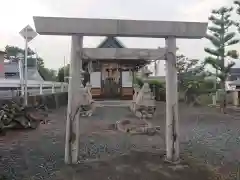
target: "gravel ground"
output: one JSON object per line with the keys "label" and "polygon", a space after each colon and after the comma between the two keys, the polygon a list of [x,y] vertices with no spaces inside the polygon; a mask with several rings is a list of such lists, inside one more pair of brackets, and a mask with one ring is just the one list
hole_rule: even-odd
{"label": "gravel ground", "polygon": [[[239,171],[240,167],[240,112],[229,109],[228,111],[229,113],[225,115],[221,113],[217,110],[212,108],[206,107],[188,107],[184,104],[180,104],[179,109],[180,119],[179,117],[180,127],[180,134],[181,148],[183,152],[187,153],[201,161],[211,166],[218,172],[229,178],[235,179],[240,177]],[[162,110],[158,111],[154,119],[153,123],[165,127],[165,103],[159,103],[157,108]]]}
{"label": "gravel ground", "polygon": [[[0,137],[0,174],[8,179],[14,179],[18,180],[23,179],[53,179],[56,175],[55,171],[66,167],[63,162],[64,156],[65,126],[65,114],[66,109],[62,108],[53,112],[49,116],[49,124],[42,124],[37,130],[25,131],[14,131],[8,132],[6,136]],[[154,141],[146,137],[133,137],[137,140],[134,144],[127,135],[116,131],[108,126],[123,118],[135,118],[127,108],[113,107],[112,108],[106,107],[103,108],[97,108],[95,114],[90,118],[81,118],[80,128],[81,132],[80,153],[81,160],[87,161],[95,159],[105,159],[115,157],[129,152],[133,149],[140,149],[140,145],[144,149],[147,145],[152,146],[158,142],[160,147],[161,138],[157,137]],[[139,138],[145,141],[143,144]]]}
{"label": "gravel ground", "polygon": [[[64,176],[62,169],[66,170],[66,174],[72,171],[63,163],[65,132],[65,107],[55,111],[49,115],[50,120],[49,124],[41,125],[37,130],[27,131],[18,131],[8,132],[6,136],[0,138],[0,175],[4,175],[8,179],[37,179],[60,179]],[[105,162],[101,172],[107,172],[109,165],[114,164],[115,170],[122,166],[123,163],[120,157],[131,159],[133,156],[133,161],[126,163],[130,166],[136,166],[135,160],[142,162],[147,161],[152,157],[151,162],[161,165],[161,161],[154,161],[155,156],[148,153],[158,153],[163,154],[164,150],[165,109],[165,104],[161,103],[157,106],[158,112],[152,121],[155,124],[162,126],[162,132],[160,136],[146,136],[138,135],[132,136],[112,130],[110,124],[122,119],[131,119],[135,118],[128,109],[117,107],[106,107],[98,108],[93,116],[89,118],[82,118],[81,121],[80,155],[82,160],[89,162],[96,159]],[[182,152],[208,164],[224,175],[235,178],[237,172],[240,155],[239,147],[240,135],[239,129],[240,125],[240,114],[235,112],[230,115],[223,115],[210,108],[190,108],[180,104],[180,120],[181,146]],[[74,168],[74,174],[83,173],[85,178],[77,178],[80,179],[97,179],[93,176],[87,175],[86,172],[95,172],[104,179],[96,168],[96,162],[91,164],[91,168],[83,172],[82,161],[79,166]],[[139,179],[138,170],[144,171],[146,164],[139,163],[135,176],[129,179]],[[153,179],[161,177],[158,173],[156,176],[147,176]],[[125,175],[120,173],[118,179],[124,179]],[[205,171],[204,177],[209,177],[207,171]],[[134,152],[136,149],[144,154]],[[178,179],[179,175],[170,179]],[[192,173],[191,179],[197,174]],[[146,170],[146,176],[150,172]],[[204,173],[199,171],[200,175]],[[162,170],[160,174],[164,174]],[[162,167],[166,170],[165,166]]]}

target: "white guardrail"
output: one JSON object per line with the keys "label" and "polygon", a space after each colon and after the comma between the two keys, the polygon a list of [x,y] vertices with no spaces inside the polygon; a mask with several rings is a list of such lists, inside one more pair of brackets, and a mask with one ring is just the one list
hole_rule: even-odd
{"label": "white guardrail", "polygon": [[[47,81],[41,81],[29,80],[27,81],[28,91],[29,95],[47,94],[51,94],[59,92],[67,92],[68,90],[68,83],[57,82]],[[20,80],[16,79],[0,79],[0,99],[3,98],[9,98],[15,96],[21,92],[21,85]]]}

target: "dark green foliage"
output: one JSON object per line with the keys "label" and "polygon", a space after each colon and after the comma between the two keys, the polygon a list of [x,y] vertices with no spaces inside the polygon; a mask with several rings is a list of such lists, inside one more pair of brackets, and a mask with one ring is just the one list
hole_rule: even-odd
{"label": "dark green foliage", "polygon": [[215,10],[212,11],[212,14],[209,19],[211,23],[208,28],[208,33],[206,37],[212,44],[215,48],[205,48],[205,50],[210,56],[205,59],[205,64],[209,64],[210,65],[218,71],[218,77],[219,77],[221,81],[225,82],[227,78],[231,68],[233,67],[235,63],[234,62],[230,62],[226,67],[225,64],[225,59],[228,58],[238,59],[238,54],[236,50],[227,50],[227,47],[238,43],[240,41],[234,37],[236,36],[235,32],[230,32],[230,28],[234,23],[230,18],[231,13],[233,9],[233,8],[222,7],[221,9]]}
{"label": "dark green foliage", "polygon": [[[236,12],[239,16],[240,14],[240,0],[236,0],[235,2],[234,0],[234,4],[236,5]],[[236,22],[235,21],[235,25],[237,26],[239,33],[240,31],[240,21]]]}
{"label": "dark green foliage", "polygon": [[142,79],[141,78],[137,78],[137,76],[134,80],[134,84],[135,84],[139,85],[140,89],[142,87],[144,83]]}
{"label": "dark green foliage", "polygon": [[203,80],[205,78],[205,74],[203,74],[204,70],[203,66],[200,64],[198,59],[190,59],[183,55],[179,55],[178,57],[177,55],[177,62],[176,66],[178,74],[178,80],[179,90],[182,91],[186,91],[188,87],[190,82],[196,81],[196,82],[201,79]]}
{"label": "dark green foliage", "polygon": [[157,87],[161,88],[165,87],[163,82],[161,82],[157,80],[149,80],[148,82],[150,86],[153,85]]}
{"label": "dark green foliage", "polygon": [[177,61],[176,66],[178,74],[178,88],[179,92],[183,93],[185,102],[192,104],[196,104],[197,102],[198,97],[202,94],[208,93],[212,89],[205,89],[204,85],[206,81],[205,78],[210,75],[209,74],[209,73],[204,71],[204,67],[203,64],[199,63],[199,59],[190,59],[183,55],[178,55],[177,57]]}
{"label": "dark green foliage", "polygon": [[41,66],[39,67],[38,68],[39,74],[40,74],[42,78],[46,81],[57,81],[56,75],[56,71],[52,69],[49,69]]}
{"label": "dark green foliage", "polygon": [[166,91],[165,84],[159,81],[155,80],[151,80],[147,83],[149,83],[149,86],[154,95],[156,100],[165,101],[166,101]]}
{"label": "dark green foliage", "polygon": [[[24,60],[25,53],[24,49],[22,49],[16,46],[8,46],[8,44],[5,48],[6,56],[7,59],[11,59],[11,58],[15,59],[16,58],[21,54]],[[31,56],[35,54],[29,47],[28,50],[28,54],[27,65],[28,67],[32,67],[36,66],[36,58],[32,58]]]}
{"label": "dark green foliage", "polygon": [[69,64],[64,67],[59,68],[57,76],[58,81],[60,82],[64,82],[65,81],[64,78],[65,77],[69,76],[69,72],[70,66]]}
{"label": "dark green foliage", "polygon": [[[6,56],[9,60],[10,57],[17,57],[17,56],[19,53],[23,55],[23,57],[25,52],[24,49],[22,49],[16,46],[11,46],[7,45],[5,48]],[[29,47],[28,50],[28,56],[34,55],[35,54]]]}
{"label": "dark green foliage", "polygon": [[37,59],[35,58],[28,58],[27,61],[27,67],[36,67],[37,65]]}
{"label": "dark green foliage", "polygon": [[[208,91],[210,91],[210,92],[215,90],[215,82],[212,80],[205,80],[203,84],[202,85],[202,89],[204,89]],[[220,85],[218,82],[217,84],[217,89],[221,88],[220,87]]]}
{"label": "dark green foliage", "polygon": [[[166,101],[164,100],[166,100],[166,96],[165,85],[164,83],[157,80],[150,80],[148,81],[149,85],[149,86],[154,95],[156,100]],[[139,85],[140,89],[142,87],[144,83],[142,79],[140,78],[135,78],[134,80],[134,84],[135,84]]]}
{"label": "dark green foliage", "polygon": [[[227,79],[229,75],[231,68],[236,64],[232,61],[226,65],[225,60],[237,59],[238,57],[238,52],[235,50],[229,50],[230,46],[234,45],[238,43],[239,43],[239,39],[236,39],[235,36],[236,36],[235,32],[231,32],[231,27],[236,23],[230,19],[233,9],[231,6],[230,8],[226,7],[221,7],[220,9],[214,10],[213,9],[212,14],[209,18],[210,21],[208,29],[208,33],[206,37],[212,44],[214,48],[205,48],[205,52],[207,52],[210,56],[205,59],[205,65],[211,65],[215,70],[216,68],[216,76],[220,79],[221,85],[222,90],[225,91],[225,82]],[[225,105],[223,101],[222,103],[222,107],[225,108]],[[224,101],[226,101],[226,95],[224,99]]]}

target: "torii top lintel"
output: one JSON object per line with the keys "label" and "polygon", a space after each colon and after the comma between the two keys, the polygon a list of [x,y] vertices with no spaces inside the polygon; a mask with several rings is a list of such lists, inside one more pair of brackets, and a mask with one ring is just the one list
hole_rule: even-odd
{"label": "torii top lintel", "polygon": [[134,20],[129,20],[107,19],[99,19],[77,18],[53,17],[42,17],[37,16],[33,17],[36,29],[39,34],[46,35],[77,35],[77,34],[85,36],[108,36],[131,37],[140,37],[161,38],[172,37],[190,39],[200,39],[205,37],[207,28],[207,23],[199,22],[190,22],[168,21],[156,21]]}

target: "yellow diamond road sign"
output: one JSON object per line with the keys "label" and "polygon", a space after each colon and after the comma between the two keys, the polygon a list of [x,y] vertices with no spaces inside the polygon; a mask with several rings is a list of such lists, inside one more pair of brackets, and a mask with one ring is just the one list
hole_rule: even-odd
{"label": "yellow diamond road sign", "polygon": [[20,31],[20,35],[25,39],[27,39],[28,43],[29,42],[37,36],[37,32],[35,32],[31,26],[28,25]]}

